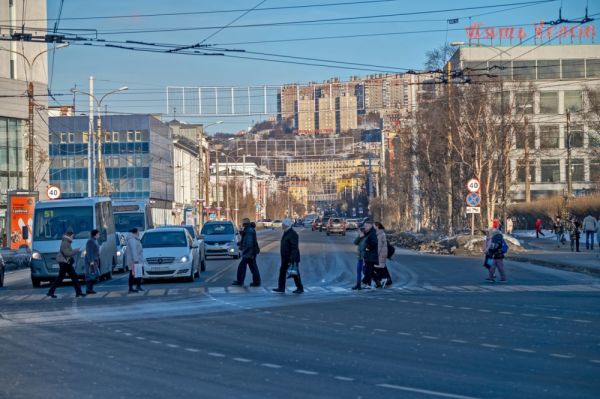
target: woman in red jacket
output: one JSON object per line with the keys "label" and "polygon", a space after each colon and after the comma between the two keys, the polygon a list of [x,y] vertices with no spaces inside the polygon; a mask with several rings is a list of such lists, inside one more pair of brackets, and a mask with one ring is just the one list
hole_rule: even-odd
{"label": "woman in red jacket", "polygon": [[535,223],[536,238],[539,238],[540,235],[545,236],[543,232],[542,231],[542,223],[541,219],[538,218]]}

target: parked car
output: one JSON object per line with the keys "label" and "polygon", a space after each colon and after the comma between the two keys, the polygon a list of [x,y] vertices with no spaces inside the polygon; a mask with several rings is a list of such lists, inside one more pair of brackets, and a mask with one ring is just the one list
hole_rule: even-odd
{"label": "parked car", "polygon": [[198,247],[186,229],[182,227],[172,228],[166,228],[162,228],[147,230],[142,237],[141,240],[143,250],[144,266],[143,279],[150,279],[184,278],[188,281],[193,282],[195,277],[199,277],[199,259],[195,256]]}
{"label": "parked car", "polygon": [[272,223],[272,219],[270,219],[266,218],[268,219],[263,219],[263,227],[266,228],[273,228]]}
{"label": "parked car", "polygon": [[4,286],[5,268],[5,264],[2,255],[0,255],[0,287],[2,287]]}
{"label": "parked car", "polygon": [[354,218],[350,218],[352,219],[346,219],[346,230],[357,230],[359,227],[360,219]]}
{"label": "parked car", "polygon": [[240,240],[240,235],[235,225],[230,221],[212,221],[204,224],[200,237],[204,242],[204,258],[208,260],[208,256],[224,256],[236,258],[239,258],[241,254],[238,244]]}
{"label": "parked car", "polygon": [[273,220],[271,227],[273,229],[281,229],[282,227],[282,221],[278,219],[277,220]]}
{"label": "parked car", "polygon": [[312,227],[313,222],[318,218],[318,216],[314,214],[309,214],[304,217],[303,222],[304,227]]}
{"label": "parked car", "polygon": [[346,235],[346,223],[344,219],[332,217],[328,221],[326,228],[327,234],[328,236],[332,234],[340,234],[344,236]]}
{"label": "parked car", "polygon": [[120,233],[115,233],[115,237],[117,246],[116,255],[116,259],[113,271],[120,271],[125,272],[129,270],[128,266],[126,264],[125,260],[126,242],[126,238],[124,234]]}
{"label": "parked car", "polygon": [[197,232],[195,226],[191,225],[166,225],[159,228],[173,228],[182,227],[186,229],[192,238],[192,239],[197,245],[195,256],[199,259],[200,265],[200,271],[206,271],[205,256],[204,245],[204,240],[200,238],[200,236]]}
{"label": "parked car", "polygon": [[312,224],[312,231],[322,231],[322,219],[320,218],[315,218]]}
{"label": "parked car", "polygon": [[5,265],[12,264],[14,268],[18,269],[30,267],[31,261],[32,252],[30,248],[26,245],[22,245],[19,249],[12,249],[8,247],[2,248],[0,251],[0,255],[2,255]]}

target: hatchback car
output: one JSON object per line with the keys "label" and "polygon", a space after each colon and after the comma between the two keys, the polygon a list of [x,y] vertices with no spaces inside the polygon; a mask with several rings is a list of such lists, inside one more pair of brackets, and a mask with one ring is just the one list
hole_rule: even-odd
{"label": "hatchback car", "polygon": [[281,229],[282,227],[282,220],[276,219],[278,220],[273,220],[271,227],[273,229]]}
{"label": "hatchback car", "polygon": [[241,255],[238,243],[240,239],[239,232],[233,223],[229,221],[212,221],[204,224],[200,237],[204,242],[204,248],[205,260],[210,256],[223,256],[232,257],[237,259]]}
{"label": "hatchback car", "polygon": [[176,228],[168,228],[152,229],[145,232],[141,240],[143,251],[144,265],[143,279],[150,279],[184,278],[188,281],[193,282],[195,277],[199,277],[199,260],[195,255],[197,248],[197,243],[194,242],[186,229],[182,227]]}
{"label": "hatchback car", "polygon": [[344,220],[340,218],[333,218],[335,217],[329,218],[326,228],[327,234],[327,235],[336,234],[340,234],[344,236],[345,236],[346,232],[346,224]]}
{"label": "hatchback car", "polygon": [[204,242],[197,233],[196,228],[192,225],[169,225],[165,226],[161,226],[160,228],[173,228],[182,227],[186,229],[192,238],[193,242],[197,243],[197,247],[195,252],[195,256],[199,259],[200,265],[200,271],[204,272],[206,269],[204,247]]}
{"label": "hatchback car", "polygon": [[353,218],[351,219],[346,219],[346,230],[357,230],[359,227],[360,219]]}

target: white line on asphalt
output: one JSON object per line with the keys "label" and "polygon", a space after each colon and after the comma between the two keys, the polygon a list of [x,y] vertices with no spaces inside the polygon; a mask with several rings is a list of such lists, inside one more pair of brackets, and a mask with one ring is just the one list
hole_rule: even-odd
{"label": "white line on asphalt", "polygon": [[522,313],[521,316],[530,317],[535,317],[538,315],[527,313]]}
{"label": "white line on asphalt", "polygon": [[222,358],[226,357],[225,355],[220,353],[214,352],[209,352],[208,355],[214,357]]}
{"label": "white line on asphalt", "polygon": [[461,399],[476,399],[473,397],[467,396],[429,390],[409,387],[390,384],[376,384],[377,387],[379,387],[398,390],[423,394],[433,396],[444,397],[448,398]]}
{"label": "white line on asphalt", "polygon": [[565,319],[563,317],[553,316],[547,316],[547,318],[557,320],[561,320]]}
{"label": "white line on asphalt", "polygon": [[491,313],[491,310],[485,309],[479,309],[478,311],[480,312]]}
{"label": "white line on asphalt", "polygon": [[282,367],[282,366],[275,364],[267,363],[263,363],[260,365],[268,368],[279,369],[283,368]]}
{"label": "white line on asphalt", "polygon": [[591,359],[590,362],[598,364],[600,364],[600,360],[595,359]]}
{"label": "white line on asphalt", "polygon": [[554,354],[550,354],[550,356],[558,358],[574,358],[574,356],[572,355],[557,354],[553,353]]}
{"label": "white line on asphalt", "polygon": [[448,308],[454,308],[454,306],[452,305],[443,305],[443,307]]}
{"label": "white line on asphalt", "polygon": [[132,333],[124,332],[124,335],[128,336],[132,336],[133,334]]}
{"label": "white line on asphalt", "polygon": [[146,340],[146,338],[141,336],[137,336],[136,339],[141,340]]}
{"label": "white line on asphalt", "polygon": [[361,329],[367,328],[365,326],[359,325],[355,325],[351,327]]}
{"label": "white line on asphalt", "polygon": [[252,361],[249,359],[237,357],[232,359],[235,361],[245,363],[249,363]]}
{"label": "white line on asphalt", "polygon": [[482,345],[480,346],[491,348],[497,348],[501,347],[499,345],[489,344],[484,343],[479,345]]}
{"label": "white line on asphalt", "polygon": [[457,339],[452,339],[451,342],[457,343],[464,344],[468,343],[468,341]]}
{"label": "white line on asphalt", "polygon": [[354,381],[354,378],[347,377],[341,376],[334,376],[334,379],[342,381],[346,381],[349,382]]}
{"label": "white line on asphalt", "polygon": [[154,344],[162,344],[162,342],[157,340],[151,340],[150,342]]}
{"label": "white line on asphalt", "polygon": [[470,307],[461,307],[458,309],[465,310],[472,310],[472,308]]}
{"label": "white line on asphalt", "polygon": [[193,352],[200,352],[200,350],[195,348],[185,348],[186,351]]}
{"label": "white line on asphalt", "polygon": [[590,323],[593,321],[580,319],[576,319],[572,321],[575,321],[573,322],[584,323]]}
{"label": "white line on asphalt", "polygon": [[526,353],[536,353],[534,352],[536,351],[527,349],[519,348],[513,348],[513,351],[521,352]]}
{"label": "white line on asphalt", "polygon": [[176,344],[167,344],[168,347],[173,348],[179,348],[180,346]]}
{"label": "white line on asphalt", "polygon": [[412,334],[407,332],[397,332],[398,335],[409,336],[413,335]]}
{"label": "white line on asphalt", "polygon": [[513,313],[514,312],[502,311],[500,312],[499,313],[499,314],[508,315],[512,315]]}
{"label": "white line on asphalt", "polygon": [[299,369],[297,369],[293,371],[299,374],[310,375],[318,375],[318,372],[307,370]]}
{"label": "white line on asphalt", "polygon": [[378,332],[382,332],[384,333],[389,331],[385,329],[375,329],[373,331]]}
{"label": "white line on asphalt", "polygon": [[423,335],[422,338],[433,340],[437,340],[440,338],[438,337],[426,335]]}

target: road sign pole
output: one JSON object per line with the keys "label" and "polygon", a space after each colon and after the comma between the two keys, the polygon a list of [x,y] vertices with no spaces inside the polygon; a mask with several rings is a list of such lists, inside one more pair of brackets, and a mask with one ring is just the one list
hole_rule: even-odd
{"label": "road sign pole", "polygon": [[471,236],[474,236],[474,229],[475,219],[475,215],[473,212],[471,215]]}

